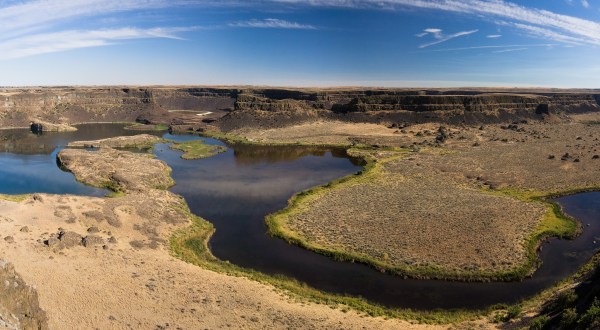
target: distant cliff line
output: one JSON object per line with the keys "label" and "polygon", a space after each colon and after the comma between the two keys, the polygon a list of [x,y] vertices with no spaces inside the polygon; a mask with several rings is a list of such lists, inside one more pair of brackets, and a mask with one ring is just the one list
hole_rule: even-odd
{"label": "distant cliff line", "polygon": [[56,123],[103,122],[133,121],[143,118],[151,118],[155,121],[174,120],[167,110],[179,110],[218,111],[223,114],[214,124],[225,130],[247,126],[282,126],[318,119],[331,119],[351,121],[380,123],[403,122],[410,123],[419,122],[478,123],[507,122],[526,119],[541,120],[550,116],[562,116],[570,114],[600,111],[600,90],[512,89],[414,89],[336,88],[310,89],[231,87],[42,87],[38,88],[0,88],[0,126],[5,127],[25,127],[37,120]]}

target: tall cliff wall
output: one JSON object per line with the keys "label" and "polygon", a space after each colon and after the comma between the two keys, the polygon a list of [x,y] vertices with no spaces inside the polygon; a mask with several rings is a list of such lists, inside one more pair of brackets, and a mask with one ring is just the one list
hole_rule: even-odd
{"label": "tall cliff wall", "polygon": [[134,121],[141,116],[150,116],[159,117],[167,114],[169,110],[205,110],[232,109],[236,98],[231,96],[231,90],[188,88],[184,89],[150,88],[85,88],[0,89],[0,126],[5,127],[26,127],[33,121],[38,120],[55,123],[109,122]]}
{"label": "tall cliff wall", "polygon": [[540,120],[550,115],[566,115],[573,113],[600,111],[600,94],[575,92],[536,92],[518,93],[518,91],[504,92],[497,92],[422,90],[332,90],[312,92],[293,92],[266,90],[252,90],[239,93],[235,106],[235,110],[221,120],[221,127],[226,130],[246,126],[260,126],[264,127],[281,126],[322,118],[350,121],[379,123],[400,122],[412,123],[437,121],[452,123],[478,123],[507,122],[526,119]]}
{"label": "tall cliff wall", "polygon": [[[36,120],[59,123],[134,121],[139,118],[149,118],[151,122],[169,123],[181,117],[170,115],[168,110],[201,110],[215,112],[225,116],[214,123],[225,130],[241,127],[269,127],[290,125],[319,118],[367,122],[416,122],[439,121],[454,123],[504,122],[525,119],[542,119],[546,116],[595,111],[600,111],[600,91],[583,91],[528,90],[424,90],[376,89],[334,89],[312,90],[308,89],[201,87],[177,88],[160,87],[150,88],[119,88],[115,87],[97,88],[66,88],[0,89],[0,125],[4,127],[23,127]],[[182,120],[193,120],[195,114]]]}

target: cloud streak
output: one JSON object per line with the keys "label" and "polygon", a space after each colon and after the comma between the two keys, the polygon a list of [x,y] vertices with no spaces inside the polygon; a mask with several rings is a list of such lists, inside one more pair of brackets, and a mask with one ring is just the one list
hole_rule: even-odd
{"label": "cloud streak", "polygon": [[160,38],[181,39],[175,33],[194,29],[192,28],[155,28],[147,29],[125,28],[113,29],[82,31],[73,30],[50,33],[35,34],[0,42],[0,59],[12,59],[41,54],[51,53],[81,48],[105,46],[113,44],[118,41],[122,40],[152,38]]}
{"label": "cloud streak", "polygon": [[246,21],[234,22],[227,25],[233,27],[258,28],[267,28],[290,29],[297,29],[314,30],[318,29],[314,25],[302,24],[296,22],[292,22],[284,20],[272,18],[262,19],[263,20],[255,19]]}
{"label": "cloud streak", "polygon": [[456,38],[472,34],[478,32],[478,30],[463,31],[449,35],[444,35],[441,29],[433,28],[429,28],[424,30],[424,32],[416,35],[418,37],[422,37],[429,34],[433,35],[436,41],[431,42],[420,45],[419,48],[426,48],[430,46],[436,45],[450,40]]}
{"label": "cloud streak", "polygon": [[[105,21],[119,13],[182,7],[196,8],[219,7],[233,7],[240,8],[253,6],[247,2],[232,0],[219,1],[213,0],[33,0],[29,1],[15,1],[0,5],[0,59],[10,59],[81,48],[113,45],[118,41],[148,38],[159,38],[182,39],[177,33],[200,29],[200,27],[156,27],[152,28],[120,27],[113,26],[109,29],[94,28],[73,30],[72,23],[95,20],[100,17]],[[273,18],[256,19],[231,23],[220,27],[269,28],[317,30],[316,26]]]}
{"label": "cloud streak", "polygon": [[453,48],[449,48],[430,50],[428,51],[437,52],[460,51],[472,50],[485,49],[504,49],[517,48],[540,47],[554,47],[559,45],[557,44],[525,44],[521,45],[517,44],[518,45],[497,45],[475,46],[463,47]]}
{"label": "cloud streak", "polygon": [[491,53],[503,53],[519,51],[527,50],[529,48],[522,47],[524,48],[512,48],[500,50],[494,51]]}
{"label": "cloud streak", "polygon": [[[353,8],[365,8],[410,7],[444,11],[479,16],[493,21],[502,20],[521,25],[512,25],[517,28],[527,26],[532,26],[554,32],[555,35],[546,33],[545,35],[539,34],[538,36],[561,42],[565,38],[553,39],[553,36],[562,35],[580,40],[586,44],[600,46],[600,23],[568,15],[559,14],[546,10],[528,7],[502,0],[378,0],[273,0],[273,2],[292,4],[301,4],[315,6],[346,7]],[[529,33],[532,29],[525,28]]]}
{"label": "cloud streak", "polygon": [[197,29],[197,27],[159,27],[142,29],[133,27],[126,27],[107,29],[91,29],[85,30],[61,29],[65,24],[79,20],[87,19],[109,15],[117,13],[138,10],[149,10],[180,6],[192,5],[195,1],[167,0],[36,0],[24,2],[15,2],[11,5],[0,6],[0,59],[12,59],[35,55],[89,47],[95,47],[111,45],[117,41],[147,38],[159,38],[182,39],[177,33]]}

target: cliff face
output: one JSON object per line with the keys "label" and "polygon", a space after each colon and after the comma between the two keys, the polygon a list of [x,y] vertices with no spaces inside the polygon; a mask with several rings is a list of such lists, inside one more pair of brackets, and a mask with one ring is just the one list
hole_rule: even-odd
{"label": "cliff face", "polygon": [[410,90],[388,89],[335,89],[313,90],[242,88],[175,88],[158,87],[154,88],[72,88],[0,89],[0,124],[4,127],[24,127],[37,120],[55,123],[61,123],[133,121],[140,118],[147,122],[185,125],[190,122],[201,126],[201,117],[189,113],[176,115],[168,110],[193,110],[214,112],[214,118],[222,117],[215,124],[226,130],[242,127],[274,127],[295,124],[320,118],[353,121],[381,123],[398,122],[418,122],[441,121],[451,123],[474,123],[505,122],[527,119],[542,119],[546,116],[595,111],[600,111],[600,92],[522,90]]}
{"label": "cliff face", "polygon": [[231,95],[231,90],[189,88],[185,89],[135,88],[40,88],[38,89],[10,89],[0,90],[0,125],[4,127],[27,127],[33,121],[41,121],[55,123],[107,122],[134,121],[141,116],[149,116],[158,117],[167,115],[169,110],[209,110],[232,109],[235,100]]}
{"label": "cliff face", "polygon": [[247,126],[271,127],[297,123],[318,118],[323,118],[350,121],[380,123],[400,122],[417,123],[437,121],[451,123],[484,123],[507,122],[519,120],[539,120],[551,115],[560,116],[572,113],[600,111],[600,94],[541,92],[518,93],[518,91],[510,92],[447,91],[433,90],[332,90],[313,92],[293,92],[265,90],[253,90],[240,93],[235,104],[235,111],[223,118],[220,125],[225,130]]}
{"label": "cliff face", "polygon": [[36,90],[13,90],[0,92],[0,122],[5,127],[19,127],[28,126],[31,121],[39,120],[56,123],[63,122],[73,122],[132,121],[141,113],[156,110],[152,98],[152,91],[139,89],[38,89]]}

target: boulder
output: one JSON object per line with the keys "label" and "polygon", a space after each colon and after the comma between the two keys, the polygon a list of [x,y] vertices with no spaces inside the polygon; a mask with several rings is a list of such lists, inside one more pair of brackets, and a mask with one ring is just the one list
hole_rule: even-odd
{"label": "boulder", "polygon": [[30,127],[32,132],[36,134],[40,134],[43,133],[43,125],[40,123],[38,123],[34,122],[33,124],[32,122]]}
{"label": "boulder", "polygon": [[96,235],[89,235],[84,238],[83,239],[83,245],[86,247],[94,247],[98,245],[104,245],[105,243],[104,239]]}
{"label": "boulder", "polygon": [[64,246],[64,247],[68,248],[76,246],[81,244],[82,242],[82,236],[77,233],[71,231],[67,231],[65,232],[63,231],[59,233],[59,239]]}

